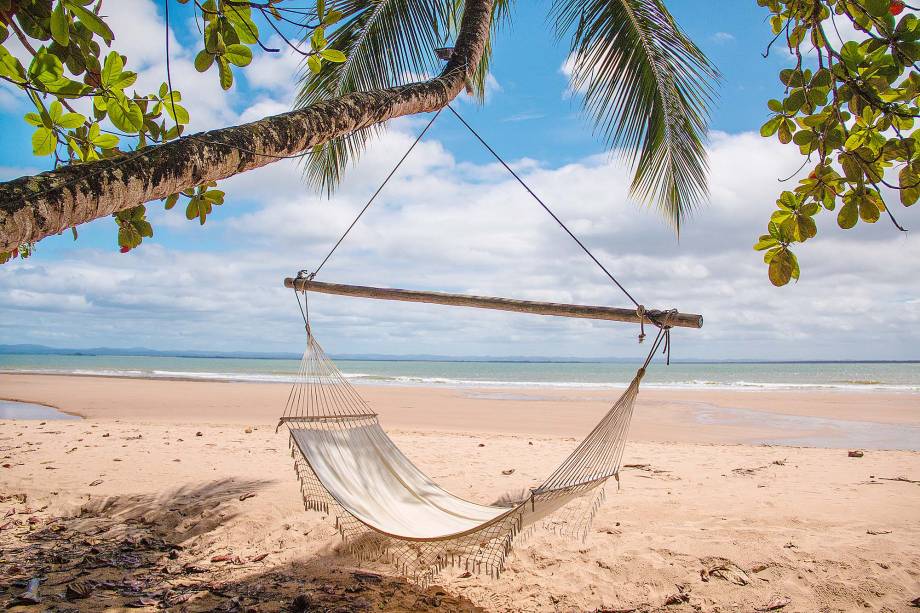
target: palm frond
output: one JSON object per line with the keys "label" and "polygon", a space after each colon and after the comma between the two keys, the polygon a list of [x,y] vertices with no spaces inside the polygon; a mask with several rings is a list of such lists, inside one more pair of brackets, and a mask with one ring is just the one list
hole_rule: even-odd
{"label": "palm frond", "polygon": [[[319,75],[302,68],[301,88],[295,104],[296,108],[302,108],[319,101],[352,92],[387,88],[428,78],[440,72],[441,64],[434,54],[434,49],[449,43],[463,13],[464,0],[344,0],[331,7],[343,13],[344,17],[335,31],[328,35],[330,47],[346,53],[347,61],[339,64],[324,62]],[[315,149],[305,162],[307,182],[330,195],[338,185],[347,166],[354,163],[366,147],[367,141],[385,128],[377,125],[333,140]],[[475,93],[483,100],[488,67],[488,52],[471,79]],[[493,12],[493,26],[506,20],[511,0],[496,0]]]}
{"label": "palm frond", "polygon": [[[328,37],[331,48],[340,50],[348,57],[345,63],[324,62],[319,75],[302,68],[301,88],[295,106],[302,108],[322,100],[353,92],[385,88],[422,79],[437,72],[439,63],[433,50],[441,44],[440,33],[444,32],[453,2],[449,0],[346,0],[333,6],[344,14],[343,22]],[[348,164],[354,162],[364,149],[368,139],[383,128],[377,126],[335,139],[317,148],[306,158],[305,171],[308,182],[329,194],[333,192]]]}
{"label": "palm frond", "polygon": [[572,88],[583,94],[583,103],[597,130],[611,148],[619,149],[627,161],[636,167],[631,187],[631,194],[657,205],[678,232],[682,222],[708,195],[708,162],[704,143],[709,121],[708,108],[713,98],[713,84],[720,76],[702,52],[679,28],[661,0],[555,0],[552,10],[559,36],[571,34]]}

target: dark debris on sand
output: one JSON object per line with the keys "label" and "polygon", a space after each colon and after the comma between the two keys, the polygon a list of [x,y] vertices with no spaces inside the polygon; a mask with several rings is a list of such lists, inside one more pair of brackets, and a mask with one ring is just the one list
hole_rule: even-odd
{"label": "dark debris on sand", "polygon": [[13,524],[0,532],[0,609],[21,612],[74,612],[125,609],[189,612],[210,611],[242,612],[359,613],[363,611],[483,611],[470,603],[435,586],[423,591],[402,579],[341,567],[348,559],[309,561],[302,565],[271,567],[272,556],[259,554],[248,558],[233,557],[215,564],[170,539],[167,523],[106,514],[105,509],[85,510],[77,517],[56,517],[46,513],[37,513],[33,522],[16,519],[25,504],[25,496],[5,496],[0,499],[0,518],[12,507]]}

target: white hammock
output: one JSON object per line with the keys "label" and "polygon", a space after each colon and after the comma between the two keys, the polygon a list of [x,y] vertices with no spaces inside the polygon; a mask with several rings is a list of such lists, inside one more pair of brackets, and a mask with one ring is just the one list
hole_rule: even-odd
{"label": "white hammock", "polygon": [[[488,506],[467,501],[440,488],[405,456],[381,428],[376,415],[326,355],[307,325],[307,347],[281,422],[289,428],[292,453],[306,508],[321,511],[335,517],[336,525],[351,552],[363,559],[388,558],[397,564],[401,572],[424,584],[447,564],[461,564],[468,570],[498,576],[515,539],[524,529],[571,502],[579,502],[556,529],[584,537],[603,496],[603,484],[618,473],[633,406],[647,362],[597,426],[541,485],[511,506]],[[654,341],[649,360],[667,334],[664,326]]]}

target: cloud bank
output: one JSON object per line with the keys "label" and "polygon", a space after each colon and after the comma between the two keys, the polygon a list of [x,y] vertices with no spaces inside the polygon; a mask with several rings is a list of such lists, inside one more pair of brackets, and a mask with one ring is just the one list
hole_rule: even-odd
{"label": "cloud bank", "polygon": [[[920,283],[907,264],[920,256],[918,244],[881,223],[844,233],[835,230],[828,215],[818,239],[799,248],[804,278],[780,290],[769,285],[759,254],[750,249],[781,186],[776,182],[795,162],[784,149],[753,134],[715,134],[711,145],[712,201],[689,222],[679,240],[656,213],[627,199],[628,171],[604,155],[553,168],[530,159],[516,165],[528,182],[644,305],[705,314],[704,330],[675,332],[674,356],[705,358],[830,359],[846,358],[915,359],[920,317]],[[176,225],[192,239],[221,242],[227,249],[169,248],[155,242],[127,255],[81,248],[79,243],[49,259],[39,256],[0,269],[3,342],[33,342],[64,346],[115,345],[160,348],[296,351],[303,340],[302,322],[291,291],[281,288],[282,277],[316,266],[414,136],[418,121],[401,121],[370,150],[332,202],[308,193],[296,163],[285,161],[226,181],[229,203],[202,229],[182,221]],[[498,165],[460,162],[435,139],[422,142],[323,270],[320,280],[454,291],[532,299],[629,306],[627,300],[511,178]],[[310,298],[316,333],[332,352],[349,352],[583,356],[639,355],[634,326],[316,295]],[[237,213],[232,202],[254,202]]]}

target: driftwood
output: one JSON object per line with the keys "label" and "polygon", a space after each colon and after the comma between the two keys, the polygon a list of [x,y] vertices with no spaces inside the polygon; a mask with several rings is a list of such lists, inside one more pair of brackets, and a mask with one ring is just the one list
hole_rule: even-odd
{"label": "driftwood", "polygon": [[[504,298],[401,289],[339,284],[314,281],[304,278],[285,278],[285,286],[296,290],[374,299],[424,303],[479,308],[553,316],[592,319],[651,324],[653,318],[659,321],[665,321],[664,311],[648,310],[641,319],[636,309],[530,301]],[[666,319],[668,325],[676,327],[701,328],[703,324],[702,315],[677,312]]]}

